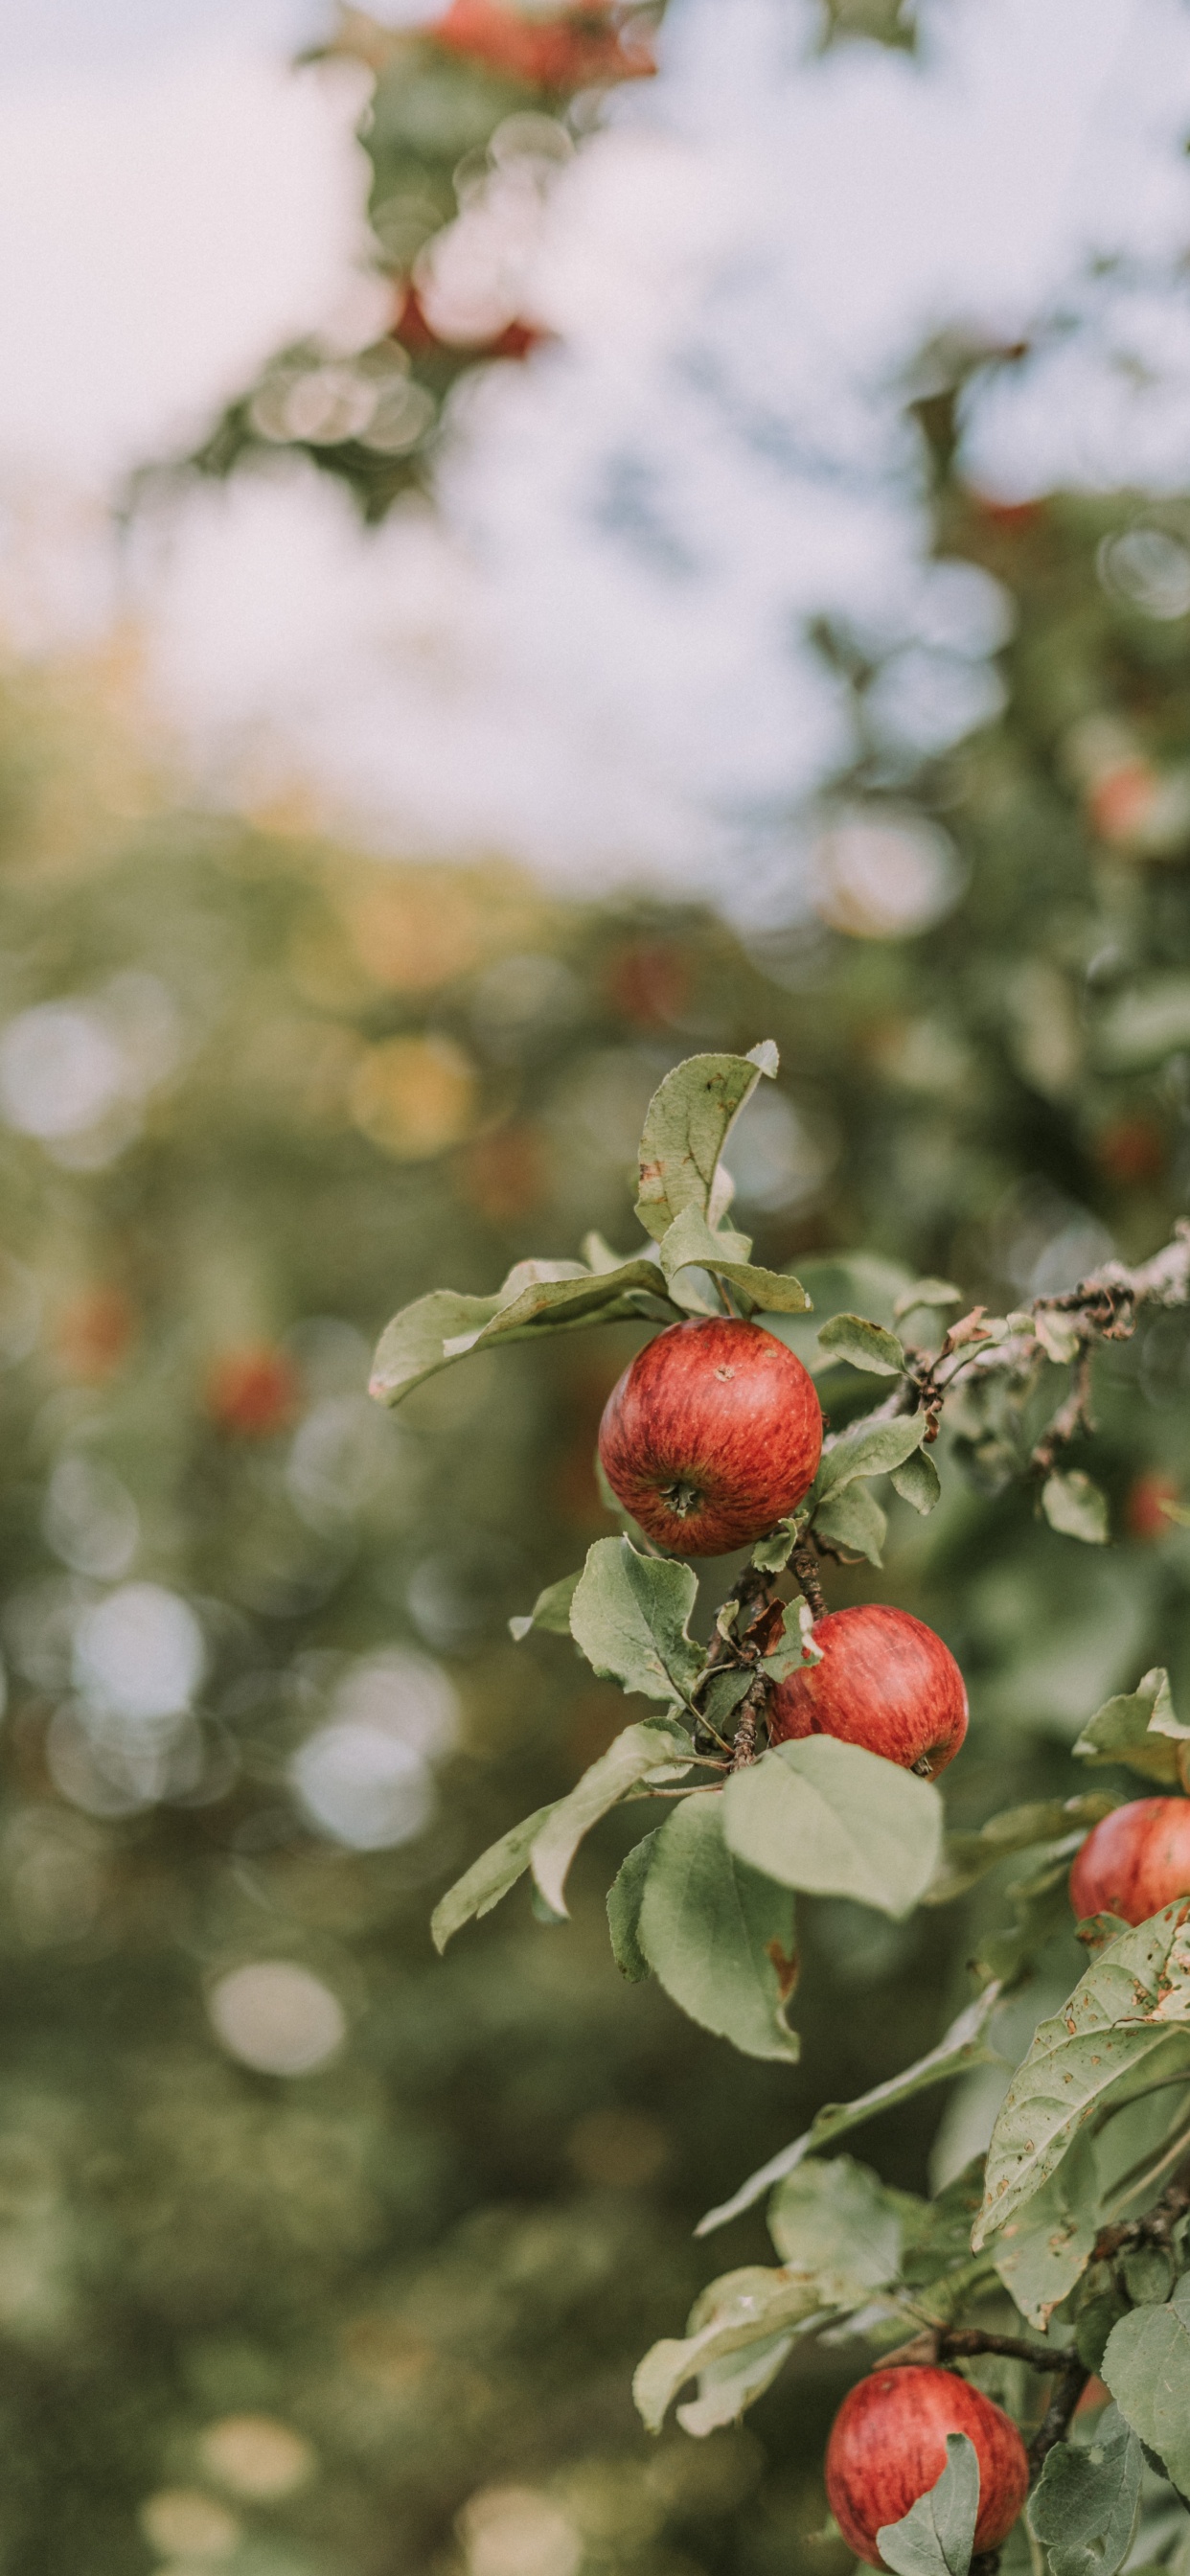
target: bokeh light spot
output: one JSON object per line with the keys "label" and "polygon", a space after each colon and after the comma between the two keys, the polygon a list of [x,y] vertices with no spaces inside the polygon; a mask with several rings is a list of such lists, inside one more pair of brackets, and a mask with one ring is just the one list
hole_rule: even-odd
{"label": "bokeh light spot", "polygon": [[236,2517],[221,2502],[198,2489],[163,2489],[145,2500],[139,2517],[147,2541],[161,2556],[174,2559],[216,2563],[229,2557],[236,2548],[241,2531]]}
{"label": "bokeh light spot", "polygon": [[209,2011],[215,2031],[228,2052],[243,2064],[263,2073],[294,2076],[310,2072],[325,2063],[341,2047],[347,2026],[343,2008],[331,1989],[310,1971],[288,1961],[265,1961],[239,1967],[220,1978],[209,1992]]}
{"label": "bokeh light spot", "polygon": [[471,2498],[458,2517],[458,2530],[464,2547],[468,2576],[575,2576],[583,2555],[582,2543],[572,2523],[559,2507],[529,2488],[511,2487],[483,2489]]}
{"label": "bokeh light spot", "polygon": [[309,2480],[317,2464],[313,2448],[300,2434],[280,2420],[263,2414],[245,2413],[228,2416],[210,2425],[202,2435],[201,2450],[206,2467],[228,2490],[247,2499],[269,2503],[288,2496]]}
{"label": "bokeh light spot", "polygon": [[816,911],[833,927],[855,937],[903,938],[926,930],[952,910],[963,892],[964,874],[952,842],[942,830],[921,817],[882,818],[860,816],[840,819],[820,836],[813,854]]}
{"label": "bokeh light spot", "polygon": [[75,1639],[75,1678],[85,1698],[98,1710],[136,1721],[150,1721],[174,1715],[186,1709],[202,1675],[205,1657],[202,1631],[194,1614],[179,1596],[150,1582],[124,1585],[80,1618]]}
{"label": "bokeh light spot", "polygon": [[361,1062],[352,1085],[351,1104],[354,1121],[369,1138],[397,1159],[415,1160],[433,1156],[459,1141],[470,1131],[475,1103],[475,1077],[469,1062],[454,1042],[443,1037],[396,1037],[370,1049]]}

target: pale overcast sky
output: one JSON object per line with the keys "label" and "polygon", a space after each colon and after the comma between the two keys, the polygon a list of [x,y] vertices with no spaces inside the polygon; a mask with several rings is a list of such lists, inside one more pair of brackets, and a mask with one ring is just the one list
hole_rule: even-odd
{"label": "pale overcast sky", "polygon": [[[315,326],[366,337],[372,290],[358,278],[364,165],[350,133],[358,100],[350,79],[288,72],[285,56],[320,23],[311,0],[18,0],[0,106],[0,485],[26,519],[61,533],[38,553],[42,627],[104,614],[117,591],[146,622],[154,688],[210,792],[255,794],[298,775],[388,849],[504,848],[565,879],[604,873],[737,886],[751,859],[797,876],[796,808],[845,745],[842,713],[797,636],[817,607],[845,606],[886,636],[933,646],[902,663],[900,723],[954,732],[982,712],[996,602],[923,582],[891,377],[922,337],[950,321],[1015,336],[1096,250],[1168,255],[1190,226],[1190,18],[1181,0],[931,0],[924,64],[861,44],[812,61],[804,0],[670,0],[663,79],[633,93],[558,189],[533,272],[534,301],[561,336],[527,367],[489,376],[458,439],[437,521],[420,508],[365,536],[339,493],[304,468],[198,493],[116,573],[95,504],[128,465],[185,439],[281,338]],[[1190,341],[1165,304],[1134,296],[1114,305],[1110,328],[1170,380],[1142,403],[1097,328],[1005,391],[972,437],[972,472],[1012,492],[1060,477],[1189,479]],[[37,625],[28,583],[9,613]]]}

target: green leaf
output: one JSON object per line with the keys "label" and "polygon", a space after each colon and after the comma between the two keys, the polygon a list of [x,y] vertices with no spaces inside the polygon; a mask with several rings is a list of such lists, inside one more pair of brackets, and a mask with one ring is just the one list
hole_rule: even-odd
{"label": "green leaf", "polygon": [[692,1796],[678,1803],[655,1839],[637,1922],[639,1949],[671,1998],[700,2026],[732,2041],[743,2053],[760,2058],[796,2059],[799,2043],[783,2017],[797,1974],[794,1908],[790,1895],[739,1862],[723,1838],[723,1798],[712,1793]]}
{"label": "green leaf", "polygon": [[661,1267],[667,1280],[674,1280],[681,1271],[691,1266],[723,1275],[761,1309],[789,1313],[807,1312],[810,1302],[798,1279],[750,1263],[751,1239],[738,1233],[711,1228],[702,1210],[692,1205],[684,1209],[660,1240]]}
{"label": "green leaf", "polygon": [[1190,1904],[1185,1899],[1118,1937],[1094,1960],[1059,2013],[1040,2022],[1029,2050],[1009,2087],[996,2122],[988,2153],[986,2198],[972,2240],[977,2249],[1032,2197],[1061,2163],[1082,2123],[1109,2104],[1144,2065],[1147,2080],[1190,2060],[1190,1937],[1185,1926]]}
{"label": "green leaf", "polygon": [[541,1590],[530,1614],[511,1617],[507,1625],[515,1641],[520,1642],[534,1629],[565,1635],[570,1635],[570,1608],[576,1588],[581,1578],[581,1572],[575,1572]]}
{"label": "green leaf", "polygon": [[834,1316],[819,1329],[819,1346],[832,1357],[847,1361],[854,1367],[881,1376],[898,1376],[904,1371],[905,1355],[898,1337],[881,1326],[855,1314],[843,1313]]}
{"label": "green leaf", "polygon": [[1163,1785],[1184,1785],[1179,1747],[1190,1739],[1190,1728],[1178,1721],[1165,1668],[1154,1668],[1144,1675],[1135,1693],[1112,1696],[1090,1719],[1072,1748],[1077,1756],[1096,1764],[1122,1764]]}
{"label": "green leaf", "polygon": [[969,2279],[973,2268],[970,2247],[971,2229],[983,2196],[984,2157],[980,2152],[930,2201],[918,2204],[917,2216],[906,2223],[907,2241],[902,2261],[902,2279],[914,2294],[914,2306],[943,2321],[950,2315],[952,2289]]}
{"label": "green leaf", "polygon": [[944,1308],[949,1305],[962,1303],[963,1292],[951,1283],[936,1277],[926,1277],[917,1281],[897,1297],[894,1307],[894,1320],[898,1321],[919,1309]]}
{"label": "green leaf", "polygon": [[483,1917],[503,1898],[529,1866],[530,1852],[537,1834],[553,1809],[547,1804],[519,1823],[484,1852],[440,1900],[431,1919],[431,1934],[440,1955],[453,1935],[470,1919]]}
{"label": "green leaf", "polygon": [[986,2027],[1001,1999],[999,1987],[990,1984],[951,2024],[936,2048],[906,2069],[846,2104],[824,2106],[808,2130],[756,2170],[727,2201],[705,2214],[694,2232],[704,2236],[745,2211],[820,2147],[922,2091],[979,2065],[997,2062],[997,2053],[986,2041]]}
{"label": "green leaf", "polygon": [[599,1677],[617,1680],[623,1689],[672,1703],[675,1697],[686,1701],[706,1659],[686,1631],[697,1596],[697,1579],[688,1564],[641,1555],[626,1537],[601,1539],[592,1545],[570,1606],[570,1630],[578,1646]]}
{"label": "green leaf", "polygon": [[760,1668],[774,1683],[781,1683],[797,1671],[821,1662],[824,1650],[815,1643],[813,1614],[805,1597],[799,1594],[783,1605],[782,1627],[779,1642],[761,1659]]}
{"label": "green leaf", "polygon": [[1131,1070],[1158,1063],[1172,1052],[1190,1044],[1190,978],[1177,974],[1155,975],[1127,989],[1103,1010],[1097,1025],[1097,1050],[1102,1062],[1112,1070]]}
{"label": "green leaf", "polygon": [[1115,2325],[1130,2310],[1130,2302],[1111,2277],[1107,2266],[1096,2267],[1105,2277],[1105,2285],[1089,2297],[1085,2292],[1079,2303],[1075,2324],[1075,2349],[1079,2359],[1089,2371],[1096,2375],[1100,2373],[1106,2346]]}
{"label": "green leaf", "polygon": [[655,1263],[637,1258],[610,1272],[595,1274],[577,1262],[526,1261],[516,1265],[498,1292],[485,1298],[438,1290],[400,1311],[385,1328],[375,1354],[369,1391],[375,1399],[393,1406],[421,1383],[474,1350],[537,1335],[656,1310],[648,1301],[664,1295],[664,1281]]}
{"label": "green leaf", "polygon": [[1079,1469],[1049,1475],[1042,1489],[1041,1499],[1043,1514],[1053,1529],[1087,1544],[1104,1545],[1109,1536],[1107,1499],[1092,1479]]}
{"label": "green leaf", "polygon": [[752,1563],[760,1570],[767,1572],[779,1572],[785,1569],[805,1525],[803,1517],[799,1514],[778,1524],[775,1530],[757,1544],[752,1553]]}
{"label": "green leaf", "polygon": [[1040,1955],[1058,1935],[1073,1933],[1068,1888],[1070,1862],[1083,1837],[1077,1832],[1058,1845],[1051,1845],[1044,1864],[1027,1878],[1011,1882],[1005,1893],[1013,1908],[1015,1920],[1011,1926],[981,1934],[971,1965],[976,1974],[999,1982],[1007,1993],[1028,1979]]}
{"label": "green leaf", "polygon": [[1190,2274],[1183,2274],[1168,2305],[1140,2307],[1118,2321],[1108,2340],[1101,2367],[1103,2377],[1126,2422],[1145,2445],[1157,2455],[1184,2499],[1190,2488]]}
{"label": "green leaf", "polygon": [[942,1808],[937,1788],[860,1747],[825,1735],[783,1744],[728,1779],[723,1798],[727,1838],[736,1856],[782,1885],[812,1893],[850,1897],[899,1918],[910,1911],[935,1873],[941,1836]]}
{"label": "green leaf", "polygon": [[995,2238],[992,2246],[997,2274],[1028,2321],[1045,2333],[1054,2309],[1067,2297],[1091,2261],[1097,2230],[1098,2183],[1091,2141],[1080,2136],[1056,2173]]}
{"label": "green leaf", "polygon": [[1039,1306],[1032,1318],[1032,1327],[1035,1337],[1049,1358],[1058,1365],[1068,1365],[1077,1355],[1081,1339],[1077,1326],[1066,1314]]}
{"label": "green leaf", "polygon": [[649,1870],[659,1835],[659,1828],[643,1837],[627,1855],[607,1894],[606,1903],[613,1956],[620,1971],[629,1982],[641,1982],[649,1976],[649,1963],[639,1944],[639,1916]]}
{"label": "green leaf", "polygon": [[897,1493],[921,1515],[928,1515],[934,1508],[941,1496],[941,1483],[932,1454],[923,1447],[915,1451],[897,1467],[890,1471],[890,1479]]}
{"label": "green leaf", "polygon": [[815,2276],[825,2305],[856,2307],[899,2275],[904,2213],[920,2205],[885,2185],[872,2171],[845,2155],[830,2160],[805,2162],[784,2180],[771,2198],[766,2219],[776,2250],[785,2266]]}
{"label": "green leaf", "polygon": [[842,1547],[859,1554],[878,1567],[883,1565],[882,1547],[887,1533],[887,1516],[866,1485],[857,1481],[828,1496],[816,1509],[813,1524],[816,1534],[829,1545]]}
{"label": "green leaf", "polygon": [[771,1042],[764,1042],[751,1058],[725,1054],[697,1055],[676,1066],[665,1078],[648,1106],[640,1148],[640,1191],[635,1211],[647,1232],[659,1242],[677,1217],[692,1206],[712,1223],[722,1211],[711,1202],[720,1156],[734,1120],[754,1091],[762,1075],[775,1076],[778,1059]]}
{"label": "green leaf", "polygon": [[1013,1807],[989,1819],[979,1831],[946,1837],[939,1869],[921,1901],[932,1906],[947,1903],[964,1893],[999,1862],[1021,1850],[1068,1835],[1080,1827],[1087,1829],[1111,1811],[1116,1801],[1107,1795],[1091,1793],[1066,1800],[1039,1801]]}
{"label": "green leaf", "polygon": [[765,2339],[743,2350],[712,2360],[698,2373],[698,2397],[677,2407],[676,2420],[685,2433],[700,2439],[726,2425],[739,2422],[748,2406],[755,2402],[773,2382],[793,2348],[796,2336],[789,2333]]}
{"label": "green leaf", "polygon": [[625,1729],[602,1757],[593,1764],[566,1797],[547,1810],[545,1822],[535,1838],[530,1856],[534,1879],[541,1894],[556,1914],[565,1916],[564,1888],[568,1867],[583,1837],[619,1799],[652,1771],[677,1761],[688,1764],[691,1750],[689,1739],[682,1731],[659,1720],[647,1720]]}
{"label": "green leaf", "polygon": [[814,1492],[820,1502],[856,1480],[891,1472],[920,1447],[928,1423],[924,1411],[872,1422],[862,1422],[826,1443]]}
{"label": "green leaf", "polygon": [[633,2380],[633,2398],[647,2428],[659,2433],[669,2407],[683,2385],[713,2362],[763,2342],[787,2329],[796,2329],[822,2313],[814,2283],[781,2270],[749,2265],[731,2272],[710,2283],[692,2308],[686,2337],[656,2342],[639,2366]]}
{"label": "green leaf", "polygon": [[699,1693],[698,1706],[712,1728],[722,1735],[729,1733],[728,1722],[755,1678],[753,1668],[746,1666],[721,1668],[713,1672],[708,1683]]}
{"label": "green leaf", "polygon": [[898,2523],[878,2528],[877,2543],[884,2564],[898,2576],[968,2576],[979,2509],[980,2481],[978,2458],[973,2442],[963,2433],[950,2433],[946,2438],[946,2465],[932,2488],[921,2496]]}
{"label": "green leaf", "polygon": [[1139,2512],[1143,2463],[1140,2442],[1127,2428],[1112,2438],[1093,2442],[1084,2448],[1061,2441],[1048,2452],[1038,2484],[1028,2506],[1028,2519],[1036,2537],[1045,2546],[1051,2576],[1115,2576],[1130,2552]]}

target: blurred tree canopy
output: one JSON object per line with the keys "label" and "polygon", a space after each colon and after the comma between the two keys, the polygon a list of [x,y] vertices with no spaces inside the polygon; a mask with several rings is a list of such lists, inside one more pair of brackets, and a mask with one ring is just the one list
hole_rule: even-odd
{"label": "blurred tree canopy", "polygon": [[[581,1864],[572,1926],[543,1932],[521,1896],[436,1965],[426,1931],[433,1895],[504,1823],[567,1785],[618,1722],[615,1701],[555,1639],[512,1647],[504,1624],[606,1524],[590,1468],[595,1423],[632,1333],[494,1356],[423,1390],[394,1425],[363,1394],[370,1337],[393,1306],[442,1279],[480,1290],[530,1249],[566,1254],[590,1221],[624,1241],[624,1182],[647,1093],[690,1046],[780,1042],[781,1086],[738,1134],[738,1201],[766,1261],[797,1261],[823,1312],[857,1279],[867,1311],[886,1311],[905,1268],[942,1270],[995,1306],[1073,1278],[1105,1249],[1150,1250],[1185,1203],[1190,986],[1184,721],[1190,514],[1134,495],[1000,507],[957,484],[939,447],[938,547],[1001,585],[1003,716],[926,764],[891,742],[887,675],[853,634],[822,637],[855,691],[862,751],[822,805],[806,908],[736,939],[702,909],[553,903],[509,869],[386,865],[322,843],[292,817],[248,824],[177,808],[120,710],[120,670],[11,669],[3,697],[4,1518],[6,2091],[0,2147],[0,2381],[12,2465],[1,2516],[11,2568],[146,2563],[283,2572],[576,2566],[647,2576],[801,2565],[817,2512],[816,2453],[847,2357],[814,2354],[741,2433],[650,2448],[630,2418],[629,2366],[707,2269],[691,2221],[790,2129],[929,2045],[960,1996],[973,1926],[1011,1910],[993,1879],[948,1943],[839,1903],[810,1906],[802,2065],[746,2064],[681,2020],[654,1989],[621,1990]],[[926,1525],[894,1503],[887,1569],[839,1572],[831,1598],[889,1595],[926,1614],[964,1661],[976,1718],[950,1802],[964,1824],[1013,1795],[1069,1786],[1064,1749],[1094,1702],[1160,1657],[1190,1687],[1187,1537],[1159,1509],[1183,1484],[1188,1398],[1180,1333],[1160,1318],[1101,1368],[1097,1394],[1117,1548],[1109,1559],[1038,1525],[1008,1476],[1015,1426],[973,1415],[961,1438],[971,1484]],[[928,2099],[880,2122],[870,2149],[895,2180],[918,2182],[939,2113]],[[955,2153],[981,2111],[977,2077],[943,2122]],[[820,1381],[836,1421],[859,1383],[838,1363]]]}
{"label": "blurred tree canopy", "polygon": [[[956,411],[979,387],[958,367],[919,408],[936,559],[995,611],[984,652],[1002,711],[924,759],[906,710],[963,655],[944,640],[891,657],[838,625],[817,639],[853,695],[858,753],[810,820],[800,909],[785,888],[744,939],[695,906],[550,901],[512,869],[380,864],[279,816],[243,822],[184,808],[140,735],[118,665],[10,667],[0,697],[3,1530],[3,2104],[0,2108],[0,2552],[13,2576],[144,2567],[245,2576],[845,2576],[840,2546],[807,2540],[822,2511],[816,2460],[849,2356],[812,2350],[741,2432],[648,2445],[630,2411],[630,2366],[722,2257],[690,2241],[700,2211],[811,2116],[928,2048],[959,2001],[974,1934],[1012,1911],[999,1873],[936,1933],[835,1902],[809,1906],[801,2065],[745,2063],[680,2019],[653,1987],[622,1989],[583,1864],[567,1929],[535,1925],[523,1892],[437,1964],[426,1929],[434,1895],[507,1822],[566,1787],[618,1724],[618,1704],[557,1639],[512,1646],[505,1624],[606,1525],[590,1466],[597,1417],[633,1335],[489,1357],[417,1394],[395,1425],[366,1403],[369,1343],[391,1309],[439,1282],[487,1290],[526,1252],[570,1253],[592,1223],[624,1242],[624,1184],[648,1093],[691,1048],[780,1043],[782,1081],[738,1135],[738,1203],[767,1263],[795,1262],[817,1299],[886,1314],[905,1271],[939,1270],[996,1309],[1158,1244],[1185,1205],[1190,1149],[1190,503],[1132,492],[1004,505],[968,487],[956,466]],[[1020,1425],[972,1411],[959,1441],[969,1482],[926,1526],[893,1502],[887,1567],[833,1576],[832,1601],[889,1596],[930,1618],[964,1663],[975,1721],[949,1797],[956,1822],[1070,1784],[1065,1749],[1096,1702],[1160,1659],[1190,1694],[1190,1540],[1160,1509],[1184,1490],[1190,1399],[1180,1327],[1160,1317],[1099,1368],[1096,1393],[1117,1548],[1109,1558],[1041,1526],[1009,1479]],[[477,358],[524,353],[532,325],[439,334],[421,253],[493,182],[535,192],[610,74],[646,69],[647,29],[620,9],[584,13],[581,63],[494,48],[498,10],[458,1],[434,34],[394,35],[353,14],[335,41],[374,64],[372,224],[394,278],[394,330],[355,360],[282,352],[197,460],[222,473],[250,446],[293,445],[349,481],[372,518],[427,467],[446,391]],[[959,2165],[989,2107],[980,2075],[942,2113],[929,2097],[872,2126],[869,2152],[894,2182],[920,2183],[930,2150]],[[838,4],[826,32],[903,40],[905,11]],[[1070,1982],[1070,1937],[1059,1929],[1026,2008]],[[815,1362],[836,1421],[857,1398],[853,1372]]]}

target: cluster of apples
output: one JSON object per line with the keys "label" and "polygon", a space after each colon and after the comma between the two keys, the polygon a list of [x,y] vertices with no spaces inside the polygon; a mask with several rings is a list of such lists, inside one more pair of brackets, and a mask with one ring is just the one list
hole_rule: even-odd
{"label": "cluster of apples", "polygon": [[[744,1321],[710,1319],[667,1327],[636,1356],[608,1398],[599,1434],[600,1457],[612,1491],[647,1536],[675,1553],[709,1557],[751,1545],[796,1509],[813,1483],[822,1450],[822,1415],[813,1380],[794,1354],[770,1332]],[[940,1637],[911,1614],[889,1605],[867,1604],[820,1617],[813,1632],[822,1657],[775,1688],[769,1704],[769,1735],[773,1744],[822,1732],[856,1744],[902,1766],[934,1778],[961,1748],[969,1716],[960,1668]],[[1190,1798],[1153,1796],[1114,1809],[1088,1836],[1071,1871],[1071,1901],[1078,1920],[1104,1912],[1136,1925],[1190,1892]]]}
{"label": "cluster of apples", "polygon": [[[647,1536],[675,1553],[709,1557],[751,1545],[797,1508],[813,1482],[821,1455],[823,1418],[812,1379],[793,1353],[770,1332],[743,1321],[709,1319],[667,1327],[635,1357],[608,1399],[600,1428],[600,1458],[613,1493]],[[904,2365],[874,2372],[852,2389],[834,2421],[825,2461],[828,2502],[848,2544],[866,2564],[882,2566],[877,2533],[902,2518],[945,2469],[947,2434],[965,2433],[975,2446],[981,2474],[975,2552],[996,2550],[1019,2516],[1029,2487],[1029,2463],[1020,2430],[1000,2408],[950,2368]],[[820,1617],[813,1630],[822,1658],[775,1688],[768,1707],[771,1742],[829,1733],[932,1778],[955,1756],[966,1733],[968,1710],[962,1674],[942,1639],[912,1615],[888,1605],[868,1604]],[[1079,1920],[1105,1910],[1135,1925],[1190,1891],[1190,1798],[1154,1797],[1113,1810],[1089,1835],[1071,1871],[1071,1901]]]}
{"label": "cluster of apples", "polygon": [[[750,1546],[797,1509],[813,1481],[821,1455],[823,1420],[813,1380],[796,1356],[774,1335],[750,1322],[712,1319],[669,1326],[636,1356],[609,1396],[598,1437],[601,1462],[613,1493],[647,1536],[677,1554],[711,1556]],[[777,1686],[768,1705],[771,1743],[828,1733],[932,1778],[959,1750],[967,1728],[967,1698],[960,1669],[942,1640],[925,1624],[898,1607],[868,1604],[822,1616],[813,1631],[822,1659]]]}

